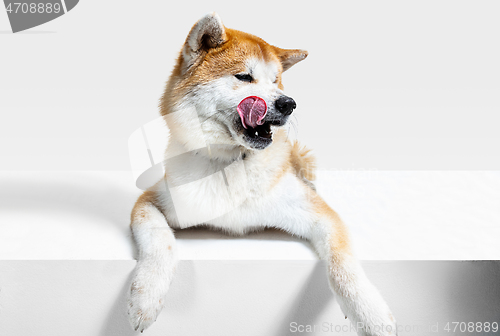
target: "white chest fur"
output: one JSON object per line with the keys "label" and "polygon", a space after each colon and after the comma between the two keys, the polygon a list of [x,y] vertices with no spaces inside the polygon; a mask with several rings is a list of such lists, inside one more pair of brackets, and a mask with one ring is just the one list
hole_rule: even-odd
{"label": "white chest fur", "polygon": [[285,172],[278,180],[276,176],[278,170],[283,169],[280,164],[280,155],[274,157],[273,164],[263,165],[260,158],[249,157],[243,160],[242,155],[232,162],[223,162],[211,159],[207,155],[206,151],[187,153],[180,157],[166,161],[167,179],[157,187],[160,192],[166,212],[170,216],[169,221],[174,223],[175,227],[184,228],[202,224],[210,224],[235,233],[243,233],[258,227],[279,225],[281,227],[291,225],[295,226],[308,221],[308,209],[304,209],[306,193],[303,183],[290,172]]}

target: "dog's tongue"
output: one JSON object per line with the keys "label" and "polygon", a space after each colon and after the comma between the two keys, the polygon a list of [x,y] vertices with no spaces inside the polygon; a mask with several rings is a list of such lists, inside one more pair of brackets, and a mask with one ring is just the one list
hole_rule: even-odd
{"label": "dog's tongue", "polygon": [[266,103],[262,98],[255,96],[250,96],[245,98],[238,104],[237,109],[242,122],[242,124],[245,129],[249,126],[254,128],[258,125],[263,125],[263,120],[267,112],[267,107]]}

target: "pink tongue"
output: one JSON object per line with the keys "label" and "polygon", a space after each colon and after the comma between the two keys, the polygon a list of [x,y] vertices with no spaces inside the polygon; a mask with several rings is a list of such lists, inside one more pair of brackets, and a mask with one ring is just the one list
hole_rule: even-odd
{"label": "pink tongue", "polygon": [[258,125],[263,125],[263,120],[267,112],[267,107],[266,103],[262,98],[255,96],[250,96],[245,98],[238,104],[237,109],[242,122],[242,124],[245,129],[249,126],[254,128]]}

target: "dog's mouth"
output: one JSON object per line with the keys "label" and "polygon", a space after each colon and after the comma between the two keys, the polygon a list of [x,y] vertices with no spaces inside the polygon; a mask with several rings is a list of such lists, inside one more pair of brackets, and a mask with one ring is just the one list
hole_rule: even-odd
{"label": "dog's mouth", "polygon": [[257,125],[254,127],[248,127],[243,130],[244,139],[249,146],[255,149],[264,149],[272,143],[272,139],[271,122],[265,122],[261,125]]}
{"label": "dog's mouth", "polygon": [[268,146],[272,141],[271,123],[264,120],[267,114],[268,110],[265,100],[257,96],[250,96],[243,99],[237,106],[237,111],[240,117],[241,123],[243,127],[242,131],[246,142],[250,144],[251,147],[258,149],[262,149]]}
{"label": "dog's mouth", "polygon": [[257,96],[249,96],[242,100],[237,107],[237,111],[239,116],[239,120],[235,120],[236,124],[236,129],[238,133],[243,135],[243,139],[252,149],[264,149],[272,143],[272,134],[271,126],[283,126],[286,122],[288,118],[288,115],[282,113],[278,114],[272,109],[268,110],[266,102],[261,98]]}
{"label": "dog's mouth", "polygon": [[245,128],[241,127],[240,130],[246,143],[252,148],[261,150],[267,147],[272,143],[272,139],[273,133],[271,127],[274,126],[282,126],[285,121],[283,120],[271,120],[264,121],[262,125],[257,125],[254,127],[249,127]]}
{"label": "dog's mouth", "polygon": [[265,123],[261,125],[257,125],[255,128],[249,127],[245,130],[246,135],[251,138],[253,139],[257,139],[258,140],[259,138],[266,139],[271,139],[272,137],[271,124],[270,122],[265,122]]}

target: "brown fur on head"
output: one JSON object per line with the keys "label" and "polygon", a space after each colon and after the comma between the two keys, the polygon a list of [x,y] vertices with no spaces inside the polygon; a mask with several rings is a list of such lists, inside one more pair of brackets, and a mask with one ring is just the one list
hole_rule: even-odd
{"label": "brown fur on head", "polygon": [[[224,27],[217,14],[212,13],[205,16],[194,25],[187,37],[161,100],[161,114],[165,116],[174,112],[181,112],[187,108],[194,109],[199,118],[205,141],[245,147],[249,149],[262,149],[269,144],[261,144],[247,136],[248,131],[243,128],[236,109],[239,102],[247,96],[258,96],[266,101],[268,109],[266,118],[271,121],[273,126],[281,126],[286,122],[286,118],[276,111],[275,104],[276,100],[283,96],[282,72],[288,70],[291,66],[307,57],[307,51],[296,49],[283,49],[270,45],[260,38],[253,35]],[[182,134],[190,134],[190,129],[174,130],[171,134],[190,149],[194,145]],[[174,117],[176,122],[167,119],[167,123],[175,128],[187,126],[178,117]],[[242,73],[250,74],[252,79],[251,83],[238,80],[234,76]]]}

